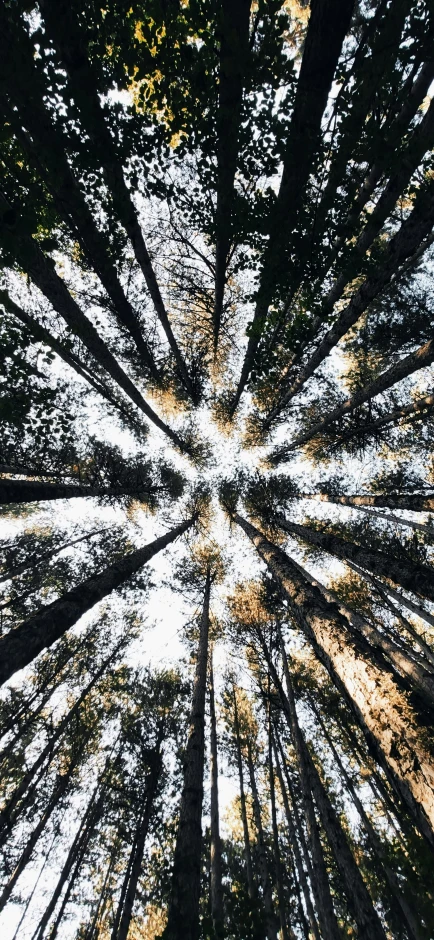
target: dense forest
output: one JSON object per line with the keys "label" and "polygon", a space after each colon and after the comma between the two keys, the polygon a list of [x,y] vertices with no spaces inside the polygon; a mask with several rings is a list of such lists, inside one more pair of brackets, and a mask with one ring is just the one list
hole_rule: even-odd
{"label": "dense forest", "polygon": [[4,0],[0,7],[0,260],[0,931],[9,940],[434,940],[434,313],[434,0],[73,0]]}

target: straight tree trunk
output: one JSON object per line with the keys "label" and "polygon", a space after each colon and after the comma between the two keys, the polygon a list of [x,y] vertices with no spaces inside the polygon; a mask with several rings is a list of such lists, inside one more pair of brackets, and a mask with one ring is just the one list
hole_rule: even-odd
{"label": "straight tree trunk", "polygon": [[0,478],[0,504],[26,503],[35,501],[92,497],[133,495],[138,497],[145,492],[149,494],[149,489],[142,490],[130,486],[124,487],[118,487],[90,486],[77,483],[69,483],[47,482],[35,480],[16,480],[8,478]]}
{"label": "straight tree trunk", "polygon": [[211,581],[211,573],[208,565],[200,628],[200,634],[194,684],[190,726],[184,762],[184,777],[174,861],[168,919],[167,925],[163,934],[164,940],[199,940],[199,912],[202,842],[202,812],[205,745],[204,731],[209,629],[209,612]]}
{"label": "straight tree trunk", "polygon": [[236,690],[234,685],[233,689],[234,711],[234,726],[236,742],[237,761],[240,791],[240,803],[244,840],[244,852],[245,856],[248,891],[250,899],[253,900],[256,896],[256,889],[254,880],[249,832],[247,816],[246,798],[245,794],[244,781],[243,761],[242,756]]}
{"label": "straight tree trunk", "polygon": [[337,440],[337,445],[340,445],[355,438],[362,440],[366,440],[369,435],[374,435],[378,431],[388,425],[399,426],[401,421],[405,425],[432,414],[434,403],[434,395],[430,394],[412,401],[411,403],[380,415],[376,418],[371,419],[366,423],[354,424],[344,430]]}
{"label": "straight tree trunk", "polygon": [[313,577],[300,565],[296,563],[301,574],[313,585],[319,589],[327,601],[335,603],[354,629],[362,634],[371,646],[381,652],[396,671],[399,676],[403,676],[417,693],[421,695],[428,708],[434,707],[434,672],[427,663],[419,659],[408,648],[398,645],[392,637],[385,631],[381,631],[357,612],[343,603],[335,592],[326,588],[323,584]]}
{"label": "straight tree trunk", "polygon": [[[115,382],[156,427],[169,437],[176,446],[185,451],[184,444],[177,434],[168,427],[145,400],[99,335],[92,323],[82,311],[69,291],[64,281],[60,278],[50,260],[45,255],[34,238],[28,235],[18,234],[15,225],[10,228],[8,234],[15,240],[17,261],[73,332],[79,337],[90,353]],[[8,201],[0,192],[0,207],[3,213],[15,212]]]}
{"label": "straight tree trunk", "polygon": [[434,602],[434,571],[430,566],[414,562],[405,558],[397,560],[381,550],[371,550],[339,536],[329,533],[317,531],[307,526],[291,522],[286,517],[279,513],[275,517],[278,526],[290,535],[295,535],[326,552],[334,555],[344,561],[353,562],[359,566],[365,568],[376,576],[381,575],[393,581],[408,590]]}
{"label": "straight tree trunk", "polygon": [[210,890],[211,912],[216,938],[223,937],[223,902],[221,845],[219,819],[218,767],[217,725],[216,721],[213,658],[212,651],[210,657],[209,682],[210,712],[210,754],[211,776],[210,833],[211,838],[210,851]]}
{"label": "straight tree trunk", "polygon": [[329,603],[318,590],[307,581],[285,553],[271,542],[256,528],[236,513],[234,519],[246,533],[282,589],[290,607],[291,615],[312,644],[314,651],[329,673],[332,680],[350,705],[371,749],[413,817],[417,826],[430,845],[434,847],[434,749],[411,706],[389,673],[379,666],[371,649],[363,638],[355,635],[348,621],[341,613],[337,605]]}
{"label": "straight tree trunk", "polygon": [[[402,893],[398,877],[390,866],[382,840],[374,828],[358,795],[353,782],[343,764],[340,756],[328,731],[317,707],[310,694],[308,694],[309,706],[313,712],[316,720],[332,752],[334,760],[345,782],[346,786],[352,797],[354,804],[366,830],[373,849],[383,868],[385,878],[394,900],[398,905],[404,918],[409,935],[412,940],[421,940],[417,917]],[[391,914],[396,915],[394,909]]]}
{"label": "straight tree trunk", "polygon": [[271,707],[269,704],[268,711],[268,757],[269,773],[270,795],[272,828],[275,870],[275,878],[278,900],[278,905],[280,925],[280,940],[289,940],[285,910],[286,908],[281,855],[280,851],[279,836],[279,830],[277,817],[274,768],[273,763],[272,737],[271,714]]}
{"label": "straight tree trunk", "polygon": [[234,414],[252,369],[269,306],[273,298],[275,279],[289,250],[297,215],[302,203],[313,162],[320,141],[321,122],[346,33],[349,28],[354,5],[353,0],[318,0],[312,5],[297,86],[290,127],[283,160],[283,171],[271,227],[271,233],[264,257],[257,302],[239,382],[231,407],[231,413]]}
{"label": "straight tree trunk", "polygon": [[[7,311],[18,319],[28,328],[35,340],[41,342],[49,348],[84,380],[113,407],[120,413],[123,419],[142,435],[146,436],[146,426],[142,425],[132,410],[130,411],[126,403],[116,398],[108,388],[103,384],[102,379],[92,374],[87,366],[58,339],[51,334],[49,330],[16,304],[4,290],[0,290],[0,302]],[[6,470],[3,465],[0,472],[20,472],[12,468]]]}
{"label": "straight tree trunk", "polygon": [[[104,527],[85,534],[77,539],[66,542],[49,551],[41,553],[36,559],[17,565],[10,569],[5,573],[0,575],[0,584],[13,578],[34,567],[58,554],[65,549],[77,544],[105,531],[107,527]],[[0,479],[0,487],[2,482]]]}
{"label": "straight tree trunk", "polygon": [[385,371],[375,379],[356,392],[343,403],[334,409],[305,432],[299,435],[289,444],[283,446],[280,450],[273,453],[272,460],[275,461],[277,455],[289,453],[314,439],[331,425],[336,424],[346,415],[390,388],[399,382],[423,368],[430,366],[434,360],[434,341],[430,340]]}
{"label": "straight tree trunk", "polygon": [[284,670],[286,695],[264,639],[261,633],[260,640],[271,676],[281,699],[283,708],[293,740],[305,769],[309,787],[316,804],[323,827],[341,877],[349,909],[357,924],[360,935],[368,937],[372,940],[386,940],[386,936],[356,862],[351,851],[339,820],[308,749],[298,721],[293,687],[290,675],[283,639],[280,634],[280,647]]}
{"label": "straight tree trunk", "polygon": [[325,502],[331,502],[344,505],[358,507],[364,506],[369,507],[386,507],[401,510],[405,510],[423,512],[429,512],[434,511],[434,492],[429,492],[425,493],[398,493],[363,495],[331,495],[324,493],[315,494],[315,498]]}
{"label": "straight tree trunk", "polygon": [[247,751],[249,775],[253,802],[253,812],[257,836],[256,846],[257,872],[262,891],[262,899],[265,915],[265,924],[267,940],[277,940],[277,922],[274,910],[270,877],[268,867],[268,862],[261,813],[261,807],[256,778],[251,742],[249,738],[247,745]]}
{"label": "straight tree trunk", "polygon": [[58,724],[48,741],[33,764],[24,775],[20,783],[4,806],[0,814],[0,830],[9,829],[17,817],[16,808],[40,769],[48,757],[52,758],[55,745],[78,713],[84,701],[106,671],[108,666],[113,662],[125,643],[122,639],[103,661],[101,665],[81,693],[72,707],[66,713]]}
{"label": "straight tree trunk", "polygon": [[162,325],[183,383],[193,401],[197,403],[197,396],[184,359],[175,338],[145,242],[136,210],[124,176],[123,167],[105,119],[95,78],[89,58],[85,40],[71,5],[65,0],[42,0],[41,5],[45,26],[52,38],[63,60],[71,90],[87,132],[97,152],[99,165],[102,169],[116,212],[131,242],[136,260],[142,272],[157,315]]}
{"label": "straight tree trunk", "polygon": [[143,857],[148,830],[162,768],[161,751],[162,732],[158,739],[157,744],[152,756],[152,764],[146,789],[145,804],[139,822],[131,854],[131,863],[129,870],[124,902],[118,930],[112,932],[112,940],[127,940],[137,889],[142,867]]}
{"label": "straight tree trunk", "polygon": [[21,927],[29,909],[34,896],[38,887],[41,878],[51,856],[51,851],[53,848],[58,837],[59,833],[55,830],[54,835],[39,872],[31,892],[26,901],[22,914],[18,923],[14,934],[11,940],[19,940]]}
{"label": "straight tree trunk", "polygon": [[376,518],[390,522],[396,526],[412,528],[423,533],[423,534],[434,535],[434,528],[433,528],[422,523],[416,522],[413,520],[404,519],[393,514],[377,512],[367,507],[362,506],[358,506],[357,509],[367,514],[372,518]]}
{"label": "straight tree trunk", "polygon": [[93,576],[80,584],[51,604],[44,607],[33,616],[0,640],[0,684],[4,682],[18,670],[27,665],[44,649],[50,646],[64,634],[69,627],[76,623],[85,612],[123,583],[159,552],[181,535],[192,525],[197,517],[193,516],[147,545],[131,553],[105,569],[102,573]]}
{"label": "straight tree trunk", "polygon": [[302,890],[306,908],[307,915],[314,940],[320,940],[320,936],[314,910],[311,899],[308,882],[303,865],[302,858],[294,824],[289,804],[288,796],[283,776],[274,735],[272,732],[272,744],[274,752],[274,759],[285,812],[290,844],[293,855],[298,878],[298,882]]}

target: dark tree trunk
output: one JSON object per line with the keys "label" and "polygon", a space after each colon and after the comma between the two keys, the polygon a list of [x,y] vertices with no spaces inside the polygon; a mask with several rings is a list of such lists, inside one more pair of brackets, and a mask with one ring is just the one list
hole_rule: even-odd
{"label": "dark tree trunk", "polygon": [[[0,575],[0,584],[4,582],[20,575],[27,570],[34,568],[42,562],[50,559],[65,549],[69,548],[105,531],[107,528],[101,528],[90,532],[74,540],[66,542],[47,552],[43,552],[37,557],[31,560],[15,566],[5,573]],[[0,479],[0,501],[1,499],[1,485],[3,481]]]}
{"label": "dark tree trunk", "polygon": [[318,657],[328,671],[332,680],[345,697],[355,714],[370,747],[412,815],[416,824],[431,846],[434,846],[434,750],[427,737],[425,728],[421,728],[419,719],[390,674],[377,662],[372,650],[363,638],[356,635],[336,604],[330,604],[317,589],[308,582],[286,554],[267,539],[258,529],[236,514],[234,518],[247,534],[281,587],[289,605],[292,617],[310,641]]}
{"label": "dark tree trunk", "polygon": [[178,832],[176,841],[168,920],[163,936],[165,940],[199,940],[199,908],[202,846],[202,811],[205,740],[204,734],[209,625],[209,612],[211,581],[210,569],[208,567],[200,628],[200,632],[189,733],[184,762],[184,779],[181,801]]}
{"label": "dark tree trunk", "polygon": [[234,712],[234,726],[236,742],[237,763],[238,769],[240,792],[240,805],[243,828],[244,844],[244,852],[245,856],[247,881],[249,897],[253,900],[256,896],[256,889],[253,874],[252,858],[251,851],[247,813],[246,800],[244,784],[243,757],[242,757],[238,711],[235,686],[233,688]]}
{"label": "dark tree trunk", "polygon": [[22,503],[45,500],[68,499],[82,497],[90,497],[134,495],[138,498],[144,493],[149,493],[150,489],[141,490],[139,484],[135,487],[118,487],[90,486],[77,483],[66,483],[7,479],[0,477],[0,504]]}
{"label": "dark tree trunk", "polygon": [[331,495],[324,493],[317,494],[317,498],[323,501],[336,503],[349,506],[385,507],[403,510],[426,512],[434,511],[434,492],[420,493],[394,493],[363,495]]}
{"label": "dark tree trunk", "polygon": [[192,517],[149,544],[133,552],[106,568],[103,572],[88,579],[49,605],[41,609],[33,616],[0,640],[0,684],[4,682],[18,670],[27,665],[44,649],[50,646],[64,634],[83,614],[134,574],[155,555],[187,530],[196,520]]}
{"label": "dark tree trunk", "polygon": [[211,774],[210,835],[210,890],[211,912],[214,930],[217,938],[223,937],[223,903],[221,846],[219,820],[218,766],[218,752],[217,733],[213,663],[212,652],[210,658],[209,683],[210,711],[210,752]]}
{"label": "dark tree trunk", "polygon": [[268,754],[269,774],[271,815],[273,838],[273,846],[276,890],[277,888],[278,906],[280,925],[280,940],[289,940],[285,911],[286,907],[283,879],[282,863],[279,839],[279,829],[278,825],[276,804],[275,781],[273,761],[271,716],[269,705],[268,724]]}
{"label": "dark tree trunk", "polygon": [[252,793],[253,805],[253,812],[256,830],[256,862],[258,879],[262,889],[262,898],[265,915],[265,924],[267,940],[277,940],[277,923],[273,905],[272,890],[268,866],[268,861],[261,814],[261,808],[257,784],[251,744],[249,739],[247,743],[248,750],[247,754],[250,783]]}

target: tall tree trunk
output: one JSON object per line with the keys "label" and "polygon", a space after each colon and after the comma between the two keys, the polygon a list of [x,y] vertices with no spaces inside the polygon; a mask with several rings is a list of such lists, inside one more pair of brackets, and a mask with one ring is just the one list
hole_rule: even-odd
{"label": "tall tree trunk", "polygon": [[61,775],[59,780],[55,787],[46,807],[39,820],[29,837],[18,861],[0,897],[0,912],[4,908],[20,876],[30,861],[35,847],[51,816],[65,794],[71,781],[72,776],[81,756],[84,746],[84,741],[70,762],[67,771]]}
{"label": "tall tree trunk", "polygon": [[212,651],[210,657],[209,682],[210,712],[210,758],[211,780],[210,829],[210,890],[211,912],[215,934],[217,938],[223,937],[223,901],[221,844],[219,822],[218,764],[217,726],[216,722],[213,656]]}
{"label": "tall tree trunk", "polygon": [[320,940],[320,935],[310,894],[309,885],[303,865],[300,849],[289,803],[287,790],[284,781],[274,734],[272,732],[272,743],[277,774],[286,816],[286,820],[289,836],[289,840],[293,855],[298,878],[298,882],[301,888],[305,902],[306,910],[314,940]]}
{"label": "tall tree trunk", "polygon": [[326,532],[317,531],[307,526],[291,522],[280,513],[274,518],[279,527],[289,534],[299,536],[305,541],[316,546],[326,552],[334,555],[344,561],[353,562],[376,575],[382,575],[412,592],[434,601],[434,571],[430,566],[414,562],[406,558],[396,559],[386,552],[361,546],[345,538]]}
{"label": "tall tree trunk", "polygon": [[18,670],[30,663],[42,650],[50,646],[57,640],[88,610],[123,583],[160,551],[182,534],[192,525],[197,517],[193,516],[154,541],[131,553],[105,569],[101,574],[93,576],[80,584],[49,605],[41,609],[33,616],[0,640],[0,684],[4,682]]}
{"label": "tall tree trunk", "polygon": [[291,615],[312,644],[317,656],[326,668],[336,686],[344,695],[356,716],[370,747],[412,815],[418,827],[431,846],[434,846],[434,749],[420,725],[419,719],[389,673],[379,666],[371,649],[363,638],[356,636],[349,623],[335,604],[330,604],[317,589],[308,582],[286,554],[272,543],[255,527],[242,518],[238,513],[233,517],[248,536],[280,585],[289,604]]}
{"label": "tall tree trunk", "polygon": [[270,304],[273,298],[276,277],[281,271],[288,257],[297,215],[302,203],[315,155],[320,142],[321,122],[346,33],[349,27],[354,5],[353,0],[319,0],[312,4],[288,136],[283,161],[283,171],[270,229],[271,233],[264,255],[258,296],[239,382],[231,407],[231,414],[235,412],[251,371]]}
{"label": "tall tree trunk", "polygon": [[[42,500],[68,499],[82,497],[91,497],[133,495],[139,497],[145,491],[139,487],[118,487],[90,486],[77,483],[70,483],[48,482],[33,480],[16,480],[8,478],[0,478],[0,504],[5,504],[37,501]],[[150,493],[149,487],[145,492]]]}
{"label": "tall tree trunk", "polygon": [[21,927],[29,909],[30,905],[37,890],[41,878],[51,856],[51,852],[59,835],[55,828],[53,838],[47,852],[46,852],[44,860],[30,894],[28,896],[21,916],[14,933],[12,940],[19,940]]}
{"label": "tall tree trunk", "polygon": [[377,512],[367,507],[359,506],[357,508],[371,517],[390,522],[396,526],[412,528],[425,534],[434,535],[434,528],[418,522],[400,517],[389,513]]}
{"label": "tall tree trunk", "polygon": [[402,510],[425,512],[429,512],[434,511],[434,492],[431,491],[426,493],[398,493],[394,492],[382,494],[355,495],[331,495],[324,493],[314,494],[314,498],[327,502],[331,502],[349,506],[386,507]]}
{"label": "tall tree trunk", "polygon": [[[15,566],[11,568],[5,573],[0,575],[0,583],[7,581],[38,565],[43,561],[48,560],[57,554],[64,550],[89,539],[95,535],[100,534],[108,530],[106,526],[92,531],[76,539],[61,544],[52,550],[41,553],[38,557]],[[1,493],[1,485],[2,481],[0,479],[0,495]]]}
{"label": "tall tree trunk", "polygon": [[127,940],[139,878],[141,871],[146,839],[148,833],[150,821],[162,768],[161,754],[160,752],[163,729],[161,729],[161,733],[158,738],[157,744],[152,756],[152,764],[146,788],[146,795],[144,808],[140,816],[131,853],[131,864],[128,872],[124,903],[118,929],[112,931],[112,940]]}
{"label": "tall tree trunk", "polygon": [[380,429],[385,428],[387,425],[400,426],[402,421],[404,426],[412,423],[419,419],[425,418],[429,416],[433,413],[434,401],[434,395],[427,395],[412,401],[407,405],[396,408],[364,422],[359,421],[354,423],[340,432],[336,442],[340,445],[355,438],[359,441],[365,442],[371,435],[375,435]]}
{"label": "tall tree trunk", "polygon": [[253,803],[253,812],[257,836],[256,846],[257,872],[262,891],[262,898],[265,915],[265,924],[267,940],[277,940],[277,923],[273,905],[272,890],[268,867],[268,863],[266,847],[261,814],[261,807],[256,778],[251,742],[249,738],[247,745],[247,753],[249,774]]}
{"label": "tall tree trunk", "polygon": [[219,95],[217,118],[217,193],[215,223],[216,229],[215,273],[215,300],[213,317],[214,351],[217,350],[222,314],[227,261],[231,243],[234,185],[238,151],[238,144],[244,74],[247,65],[250,11],[250,0],[222,0],[220,11],[220,26],[221,40],[220,44]]}
{"label": "tall tree trunk", "polygon": [[184,778],[177,837],[175,851],[168,919],[167,925],[163,934],[164,940],[199,940],[199,912],[202,842],[202,812],[205,742],[204,731],[209,628],[209,612],[211,581],[211,574],[208,566],[200,627],[200,631],[189,732],[184,762]]}
{"label": "tall tree trunk", "polygon": [[[356,808],[368,834],[373,850],[380,861],[392,896],[397,903],[405,920],[409,936],[413,940],[422,940],[417,921],[417,917],[401,890],[399,879],[390,866],[382,840],[374,828],[358,795],[352,780],[344,766],[340,756],[328,731],[321,715],[311,695],[307,694],[310,709],[311,708],[328,744]],[[396,911],[392,909],[392,914],[396,917]]]}
{"label": "tall tree trunk", "polygon": [[[391,587],[388,583],[380,582],[376,578],[372,578],[373,583],[380,585],[382,590],[400,604],[409,610],[432,627],[434,627],[434,616],[407,597]],[[368,579],[370,576],[364,570],[353,563],[348,562],[350,568],[352,568],[358,575]]]}
{"label": "tall tree trunk", "polygon": [[[270,703],[268,709],[268,755],[269,775],[271,814],[275,871],[275,878],[278,900],[278,907],[280,923],[280,940],[289,940],[285,911],[286,907],[281,855],[280,851],[279,836],[279,830],[277,817],[276,800],[272,742],[271,709]],[[268,679],[268,687],[271,685]]]}
{"label": "tall tree trunk", "polygon": [[243,828],[244,844],[244,850],[246,869],[247,882],[249,897],[253,900],[256,896],[256,890],[253,873],[252,859],[247,815],[246,798],[244,784],[243,760],[242,756],[238,710],[235,685],[233,687],[234,715],[234,726],[236,742],[237,763],[238,769],[240,793],[240,805]]}
{"label": "tall tree trunk", "polygon": [[327,601],[335,603],[354,629],[362,634],[374,649],[379,650],[387,659],[399,676],[403,676],[414,690],[420,695],[428,708],[434,707],[434,673],[426,662],[415,656],[412,651],[397,644],[393,638],[385,630],[381,631],[357,612],[343,603],[335,592],[326,588],[321,582],[314,578],[300,565],[295,563],[301,574],[313,585],[319,589]]}
{"label": "tall tree trunk", "polygon": [[[84,940],[94,940],[96,934],[98,919],[102,910],[103,912],[107,901],[107,894],[110,882],[111,875],[115,864],[116,856],[116,851],[113,849],[110,855],[109,862],[95,910],[88,927],[85,932]],[[51,933],[49,939],[52,940],[57,936],[57,932],[60,921],[58,922],[55,934]]]}
{"label": "tall tree trunk", "polygon": [[72,707],[66,713],[57,726],[37,758],[29,769],[24,775],[20,783],[4,806],[0,814],[0,830],[9,829],[17,817],[16,809],[22,798],[47,758],[51,760],[54,755],[54,747],[74,719],[89,694],[106,671],[108,666],[113,662],[126,642],[122,639],[103,661],[101,665],[81,693]]}
{"label": "tall tree trunk", "polygon": [[286,690],[286,695],[263,637],[261,641],[273,681],[281,698],[283,709],[294,741],[298,741],[303,761],[306,767],[310,789],[318,809],[322,824],[343,882],[349,909],[354,917],[361,935],[378,940],[386,940],[386,936],[345,836],[339,820],[308,749],[298,721],[293,687],[283,640],[280,634],[280,648],[283,662]]}
{"label": "tall tree trunk", "polygon": [[63,0],[42,0],[41,4],[45,25],[59,52],[65,67],[72,94],[80,111],[80,115],[96,151],[115,210],[131,242],[136,260],[142,272],[157,315],[162,325],[183,383],[194,402],[198,400],[183,357],[175,338],[145,242],[136,210],[124,176],[122,162],[119,158],[102,109],[99,91],[86,46],[86,41],[71,5]]}

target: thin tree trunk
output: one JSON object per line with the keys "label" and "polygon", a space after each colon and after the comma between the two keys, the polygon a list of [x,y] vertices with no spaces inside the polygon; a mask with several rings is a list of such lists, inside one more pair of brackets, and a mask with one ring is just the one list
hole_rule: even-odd
{"label": "thin tree trunk", "polygon": [[[29,236],[18,233],[13,225],[9,230],[9,235],[15,240],[17,261],[34,282],[71,329],[80,339],[95,359],[150,421],[172,440],[174,444],[182,450],[186,450],[184,444],[177,434],[168,427],[145,400],[99,335],[92,323],[79,307],[69,291],[64,281],[59,277],[50,261],[44,254],[35,239]],[[0,193],[0,206],[4,213],[15,212],[5,196]]]}
{"label": "thin tree trunk", "polygon": [[342,537],[326,532],[317,531],[307,526],[291,522],[279,513],[275,515],[275,520],[280,528],[289,534],[299,536],[305,541],[316,546],[326,552],[334,555],[344,561],[353,562],[369,571],[375,575],[382,575],[412,592],[434,601],[434,571],[430,566],[414,562],[406,558],[396,559],[386,552],[378,550],[371,550]]}
{"label": "thin tree trunk", "polygon": [[290,844],[294,858],[295,865],[298,877],[298,882],[302,890],[305,902],[307,915],[314,940],[320,940],[320,936],[314,910],[311,899],[308,882],[303,865],[302,858],[294,824],[289,804],[287,791],[284,781],[274,734],[271,731],[272,737],[272,743],[277,774],[285,812]]}
{"label": "thin tree trunk", "polygon": [[[20,575],[24,572],[39,565],[42,561],[46,561],[67,548],[80,543],[96,535],[107,531],[107,527],[91,531],[76,539],[64,543],[49,551],[41,553],[36,559],[17,565],[10,569],[5,573],[0,575],[0,584]],[[2,482],[0,479],[0,487]]]}
{"label": "thin tree trunk", "polygon": [[353,0],[319,0],[312,4],[305,43],[283,163],[283,171],[271,227],[272,233],[264,254],[259,292],[238,387],[231,405],[231,414],[235,412],[251,371],[275,287],[276,274],[280,274],[283,261],[289,256],[290,243],[297,215],[302,203],[321,133],[321,122],[346,33],[349,27],[354,5]]}
{"label": "thin tree trunk", "polygon": [[423,368],[430,366],[434,360],[434,341],[430,340],[380,374],[377,378],[367,384],[356,392],[342,404],[338,406],[306,431],[296,436],[292,442],[273,452],[272,461],[276,462],[276,456],[289,453],[316,437],[331,425],[337,423],[346,415],[390,388],[399,382]]}
{"label": "thin tree trunk", "polygon": [[[109,863],[95,911],[88,928],[85,933],[85,940],[93,940],[98,919],[101,909],[104,910],[107,898],[107,890],[114,865],[116,852],[113,850],[110,856]],[[55,934],[50,934],[49,940],[55,940],[55,936],[57,936],[57,931],[60,921],[58,922]]]}
{"label": "thin tree trunk", "polygon": [[[390,867],[385,849],[381,838],[374,828],[357,793],[353,782],[345,768],[338,752],[326,727],[322,717],[311,695],[307,693],[308,702],[322,731],[353,800],[355,806],[368,834],[373,849],[381,863],[385,877],[392,895],[399,907],[405,920],[411,940],[422,940],[415,913],[402,893],[398,877]],[[397,913],[392,910],[393,915]]]}
{"label": "thin tree trunk", "polygon": [[123,907],[118,930],[112,932],[112,940],[127,940],[142,864],[145,844],[157,789],[160,778],[162,767],[160,748],[161,744],[161,736],[159,736],[152,758],[152,765],[146,790],[146,797],[144,809],[137,828],[135,842],[132,847],[131,858],[132,862],[129,871]]}
{"label": "thin tree trunk", "polygon": [[247,816],[246,799],[244,785],[244,777],[241,746],[237,703],[235,685],[233,688],[234,712],[234,726],[236,741],[237,762],[239,779],[240,793],[240,803],[244,840],[244,852],[245,856],[247,881],[249,897],[253,900],[256,896],[256,890],[254,881],[250,841]]}
{"label": "thin tree trunk", "polygon": [[354,424],[348,428],[346,428],[336,441],[336,447],[355,438],[365,441],[368,435],[374,434],[380,429],[389,425],[398,426],[402,420],[404,424],[415,422],[419,418],[425,418],[433,413],[434,399],[434,395],[431,394],[417,399],[409,404],[395,409],[370,420],[366,423]]}
{"label": "thin tree trunk", "polygon": [[40,881],[42,875],[51,856],[51,852],[57,839],[58,839],[59,834],[55,829],[53,838],[48,850],[45,855],[43,863],[39,871],[38,875],[31,892],[27,899],[24,909],[16,928],[12,940],[19,940],[21,927],[26,916]]}
{"label": "thin tree trunk", "polygon": [[247,751],[249,775],[253,801],[253,812],[257,836],[256,846],[257,868],[257,872],[262,889],[262,898],[265,915],[265,924],[267,940],[277,940],[277,924],[273,904],[271,883],[270,879],[265,841],[261,815],[261,808],[256,778],[251,743],[250,738],[247,743]]}
{"label": "thin tree trunk", "polygon": [[219,74],[219,98],[217,116],[217,192],[215,224],[216,229],[215,278],[215,300],[213,317],[214,351],[217,350],[222,315],[227,261],[230,248],[232,231],[232,214],[235,176],[238,152],[238,144],[244,74],[247,62],[250,12],[250,0],[223,0],[220,13],[221,21],[220,65]]}
{"label": "thin tree trunk", "polygon": [[33,764],[24,775],[20,783],[4,806],[0,814],[0,830],[9,829],[18,815],[14,811],[37,773],[49,756],[53,756],[54,747],[77,714],[89,694],[106,671],[108,666],[113,662],[126,642],[122,639],[103,661],[101,665],[77,699],[73,706],[66,713],[59,723],[43,749]]}
{"label": "thin tree trunk", "polygon": [[0,504],[4,504],[50,500],[90,497],[134,495],[138,498],[144,493],[150,493],[149,488],[131,487],[132,486],[120,487],[89,486],[76,483],[47,482],[35,480],[19,480],[0,478]]}
{"label": "thin tree trunk", "polygon": [[335,592],[326,588],[321,582],[314,578],[299,564],[295,563],[303,576],[313,585],[319,589],[327,601],[335,603],[354,629],[362,634],[373,648],[380,650],[399,675],[404,677],[410,684],[422,697],[428,707],[434,707],[434,673],[429,667],[427,663],[415,658],[407,648],[399,646],[385,631],[381,631],[357,612],[343,603]]}
{"label": "thin tree trunk", "polygon": [[183,383],[193,401],[197,401],[197,396],[184,359],[175,338],[141,229],[136,209],[125,181],[122,164],[119,158],[102,109],[96,81],[88,56],[85,39],[70,4],[64,0],[42,0],[41,4],[45,25],[63,59],[71,90],[90,139],[96,148],[99,163],[101,167],[118,216],[131,242],[136,260],[142,272],[157,315],[162,325],[177,365]]}
{"label": "thin tree trunk", "polygon": [[193,516],[154,541],[133,552],[106,568],[102,573],[93,576],[80,584],[49,605],[44,607],[33,616],[0,640],[0,684],[4,682],[18,670],[30,663],[41,651],[55,642],[88,610],[123,583],[159,552],[181,535],[192,525],[197,517]]}
{"label": "thin tree trunk", "polygon": [[271,716],[271,706],[269,703],[268,710],[268,754],[270,797],[275,869],[275,878],[278,900],[278,907],[280,923],[280,940],[289,940],[285,910],[286,908],[281,857],[279,839],[279,833],[276,804],[275,781],[273,761]]}
{"label": "thin tree trunk", "polygon": [[264,638],[261,632],[260,640],[271,676],[281,699],[283,708],[294,743],[305,768],[309,788],[315,801],[326,836],[342,879],[348,906],[356,922],[361,935],[378,940],[386,940],[386,936],[369,894],[347,841],[339,820],[308,749],[298,721],[293,687],[290,675],[283,639],[280,634],[280,647],[284,669],[286,695]]}
{"label": "thin tree trunk", "polygon": [[199,940],[199,912],[202,842],[202,832],[201,821],[202,815],[205,742],[204,732],[209,626],[209,612],[211,581],[211,573],[208,565],[200,628],[200,634],[194,684],[190,726],[184,762],[184,778],[177,838],[176,842],[168,919],[167,925],[163,934],[164,940]]}
{"label": "thin tree trunk", "polygon": [[217,938],[223,937],[223,901],[221,844],[219,822],[218,764],[218,752],[213,663],[213,655],[211,651],[210,659],[209,680],[210,714],[210,758],[211,780],[210,831],[210,890],[211,912],[215,934]]}
{"label": "thin tree trunk", "polygon": [[76,756],[71,759],[67,771],[61,776],[45,809],[39,821],[31,833],[11,876],[0,897],[0,912],[4,908],[20,876],[30,861],[35,847],[51,816],[66,792],[84,746],[84,743]]}
{"label": "thin tree trunk", "polygon": [[390,674],[378,665],[371,649],[363,638],[356,636],[349,623],[335,604],[330,604],[317,589],[307,581],[285,553],[274,545],[257,529],[236,513],[234,519],[246,533],[280,585],[289,604],[291,615],[312,644],[317,656],[326,668],[336,686],[344,695],[356,716],[370,747],[412,815],[418,827],[431,846],[434,846],[434,750],[420,724],[420,720]]}
{"label": "thin tree trunk", "polygon": [[418,522],[400,517],[389,513],[377,512],[367,507],[362,506],[358,506],[357,509],[367,514],[372,518],[376,518],[390,522],[396,526],[412,528],[423,533],[423,534],[434,535],[434,528]]}
{"label": "thin tree trunk", "polygon": [[[146,427],[142,425],[133,412],[129,410],[127,404],[118,400],[103,383],[101,379],[92,374],[87,366],[45,327],[15,303],[4,290],[0,290],[0,302],[6,310],[22,322],[30,331],[35,340],[41,342],[53,350],[57,355],[61,359],[92,387],[101,396],[122,415],[123,419],[133,426],[135,430],[142,434],[146,434]],[[21,472],[12,468],[5,469],[3,465],[0,472]]]}
{"label": "thin tree trunk", "polygon": [[426,493],[397,493],[365,495],[331,495],[324,493],[315,494],[311,497],[322,501],[357,507],[363,506],[370,507],[387,507],[402,510],[425,512],[429,512],[434,511],[434,492],[428,492]]}

